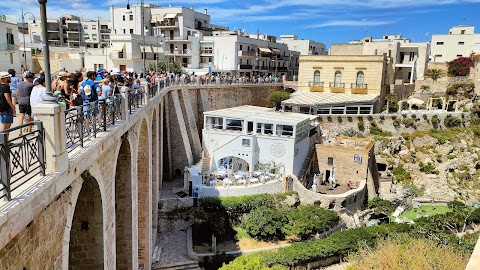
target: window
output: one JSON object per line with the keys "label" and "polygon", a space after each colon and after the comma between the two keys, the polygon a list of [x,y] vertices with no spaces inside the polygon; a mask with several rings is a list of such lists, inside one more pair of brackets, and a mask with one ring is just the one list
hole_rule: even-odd
{"label": "window", "polygon": [[293,126],[287,125],[277,125],[276,128],[276,135],[281,136],[292,136],[293,134]]}
{"label": "window", "polygon": [[327,160],[327,164],[331,166],[333,166],[333,157],[328,157]]}
{"label": "window", "polygon": [[264,133],[262,134],[273,134],[273,124],[264,124]]}
{"label": "window", "polygon": [[123,21],[125,21],[125,15],[123,15]]}
{"label": "window", "polygon": [[250,147],[250,139],[242,139],[242,146],[245,147]]}
{"label": "window", "polygon": [[212,129],[223,129],[223,118],[217,117],[208,117],[207,120],[207,128]]}
{"label": "window", "polygon": [[444,45],[444,42],[437,42],[436,45]]}
{"label": "window", "polygon": [[130,15],[129,18],[130,21],[133,21],[133,15]]}
{"label": "window", "polygon": [[434,56],[437,58],[440,58],[444,55],[438,54]]}
{"label": "window", "polygon": [[97,40],[97,34],[92,34],[92,38],[93,40]]}
{"label": "window", "polygon": [[461,33],[462,35],[465,34],[465,30],[461,30]]}
{"label": "window", "polygon": [[458,45],[464,45],[464,42],[458,42]]}
{"label": "window", "polygon": [[96,25],[92,25],[92,30],[96,30],[96,28],[97,30]]}
{"label": "window", "polygon": [[364,73],[361,71],[359,71],[356,76],[356,88],[363,88],[364,84]]}
{"label": "window", "polygon": [[314,73],[314,86],[320,86],[321,82],[320,84],[321,75],[320,71],[316,70]]}
{"label": "window", "polygon": [[243,50],[243,45],[240,45],[240,49],[238,50]]}
{"label": "window", "polygon": [[213,54],[213,43],[202,43],[200,44],[201,54]]}
{"label": "window", "polygon": [[87,30],[88,30],[88,25],[84,25],[84,29]]}
{"label": "window", "polygon": [[226,119],[226,129],[229,130],[238,131],[242,131],[243,129],[243,122],[242,120],[232,119]]}
{"label": "window", "polygon": [[341,71],[336,71],[335,74],[334,83],[334,87],[342,87],[341,84],[342,75]]}
{"label": "window", "polygon": [[126,29],[123,29],[123,34],[126,34]]}
{"label": "window", "polygon": [[130,34],[133,34],[134,33],[132,28],[131,30],[130,28]]}
{"label": "window", "polygon": [[461,57],[464,56],[460,54],[458,55],[457,56],[457,57]]}

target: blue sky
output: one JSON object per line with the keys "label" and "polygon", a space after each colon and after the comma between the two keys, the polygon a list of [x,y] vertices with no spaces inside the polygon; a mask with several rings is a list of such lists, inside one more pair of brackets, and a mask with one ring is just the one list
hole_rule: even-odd
{"label": "blue sky", "polygon": [[[352,39],[359,39],[366,35],[378,38],[387,32],[391,34],[403,34],[403,36],[419,42],[430,40],[430,34],[445,34],[451,26],[462,24],[478,26],[476,33],[480,33],[480,0],[324,0],[244,0],[240,1],[224,0],[206,0],[202,1],[186,0],[175,1],[155,0],[145,0],[145,3],[157,4],[162,6],[175,5],[192,6],[201,13],[206,7],[212,19],[212,23],[243,29],[250,33],[260,32],[278,36],[282,34],[297,34],[299,38],[316,40],[329,44],[346,42]],[[82,16],[86,19],[95,19],[99,17],[109,19],[108,9],[110,4],[117,6],[126,6],[127,0],[98,1],[86,0],[48,0],[47,7],[47,17],[57,17],[66,13]],[[20,18],[22,8],[38,16],[39,9],[37,0],[18,0],[14,1],[0,0],[0,13]],[[138,4],[138,0],[132,0],[129,4]]]}

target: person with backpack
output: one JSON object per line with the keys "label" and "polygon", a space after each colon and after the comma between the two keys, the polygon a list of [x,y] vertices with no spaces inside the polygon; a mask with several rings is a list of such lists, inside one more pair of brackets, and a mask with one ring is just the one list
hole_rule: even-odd
{"label": "person with backpack", "polygon": [[[16,113],[15,105],[12,101],[12,93],[10,89],[11,75],[7,72],[0,72],[0,131],[2,131],[10,128],[10,127],[13,122],[13,118]],[[7,139],[8,141],[8,134]]]}
{"label": "person with backpack", "polygon": [[[90,103],[98,101],[99,94],[101,97],[101,89],[98,84],[94,81],[96,76],[96,72],[90,70],[87,74],[87,80],[82,83],[81,88],[81,94],[83,101],[84,106],[84,110],[85,112],[89,110],[90,108]],[[95,111],[96,113],[97,109],[98,104],[95,104]]]}

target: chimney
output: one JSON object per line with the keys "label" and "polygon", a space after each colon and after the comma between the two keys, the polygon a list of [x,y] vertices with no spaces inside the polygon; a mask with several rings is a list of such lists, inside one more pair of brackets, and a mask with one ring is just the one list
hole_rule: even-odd
{"label": "chimney", "polygon": [[208,15],[208,11],[207,13],[208,9],[206,7],[204,10],[205,15]]}

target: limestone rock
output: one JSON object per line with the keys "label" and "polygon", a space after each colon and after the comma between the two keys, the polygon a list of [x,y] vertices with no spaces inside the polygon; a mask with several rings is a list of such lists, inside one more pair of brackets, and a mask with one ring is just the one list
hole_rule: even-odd
{"label": "limestone rock", "polygon": [[292,194],[294,195],[287,195],[285,200],[282,202],[286,205],[292,207],[296,206],[300,203],[300,199],[298,195],[296,194]]}
{"label": "limestone rock", "polygon": [[429,136],[424,136],[426,137],[419,137],[414,139],[413,142],[413,146],[416,148],[435,148],[435,147],[438,143],[437,139],[434,138]]}

